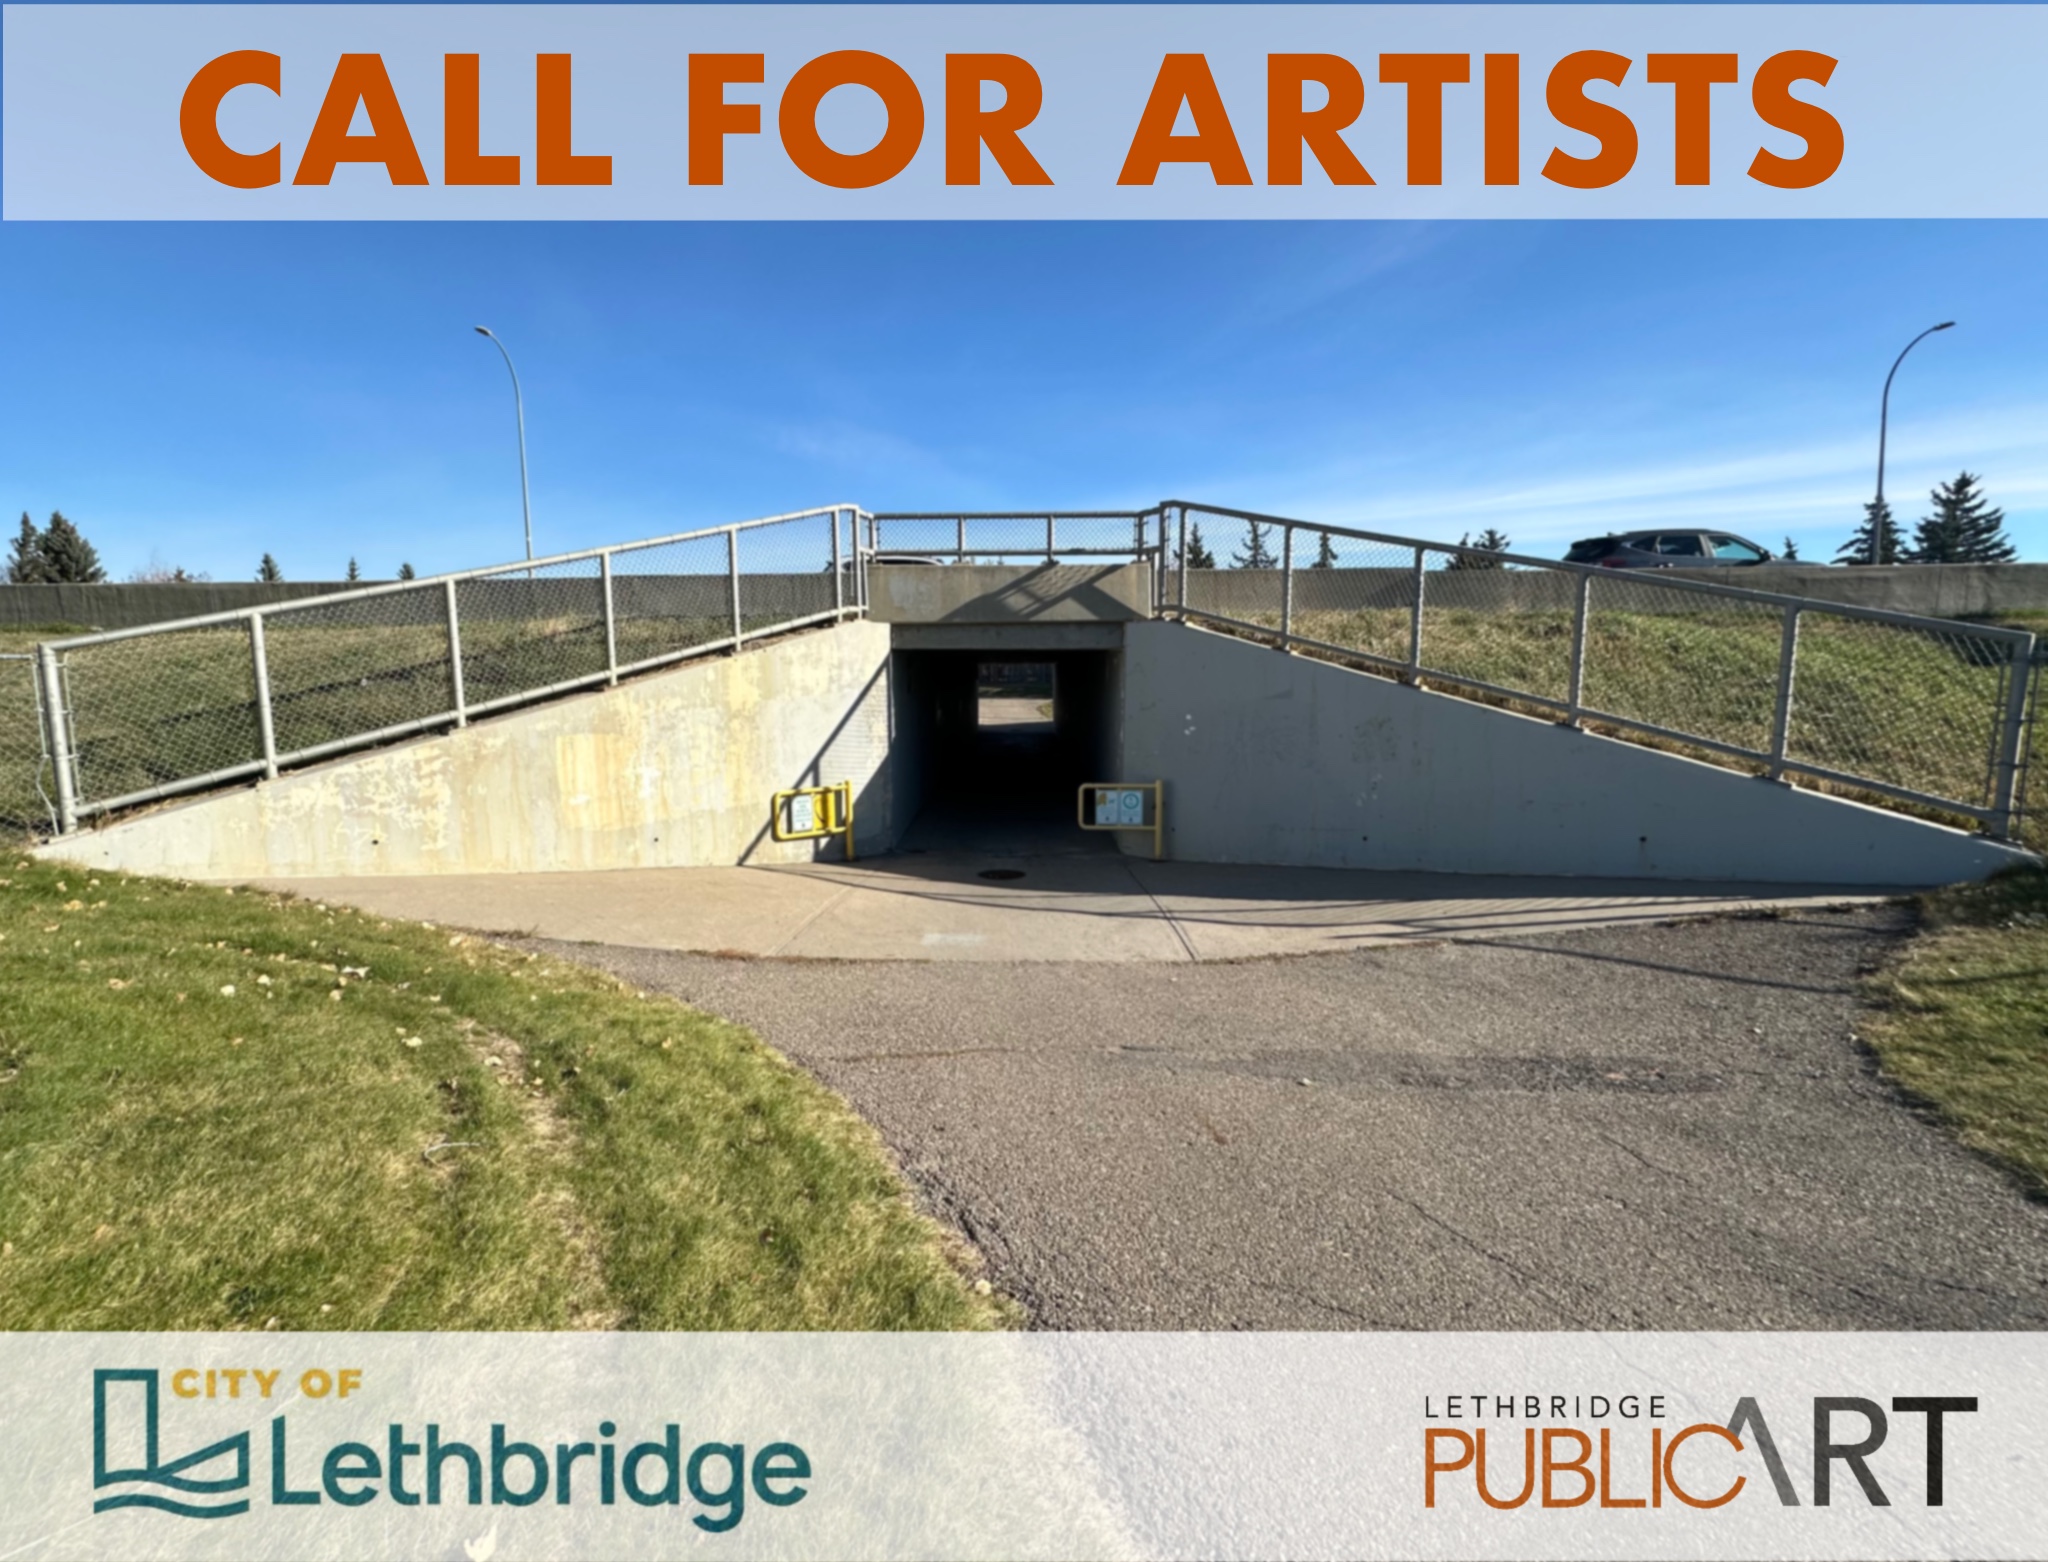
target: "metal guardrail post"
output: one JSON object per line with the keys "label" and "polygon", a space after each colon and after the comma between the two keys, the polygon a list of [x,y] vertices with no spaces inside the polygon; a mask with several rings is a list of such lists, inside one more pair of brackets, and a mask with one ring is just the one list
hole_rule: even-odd
{"label": "metal guardrail post", "polygon": [[1992,833],[2009,840],[2017,831],[2019,822],[2017,806],[2021,773],[2034,645],[2031,639],[2024,647],[2014,646],[2007,688],[1997,767],[1994,779]]}
{"label": "metal guardrail post", "polygon": [[844,566],[841,541],[841,512],[835,508],[831,517],[832,549],[831,557],[834,588],[834,613],[844,613]]}
{"label": "metal guardrail post", "polygon": [[75,774],[76,754],[71,740],[69,713],[64,697],[64,685],[55,650],[46,645],[37,647],[37,673],[42,685],[46,741],[51,758],[56,796],[58,832],[69,835],[77,828],[77,779]]}
{"label": "metal guardrail post", "polygon": [[608,685],[615,686],[618,680],[618,664],[612,556],[610,549],[599,554],[605,636],[607,679]]}
{"label": "metal guardrail post", "polygon": [[1184,620],[1188,602],[1189,572],[1188,547],[1188,526],[1187,509],[1183,504],[1178,511],[1178,608]]}
{"label": "metal guardrail post", "polygon": [[254,678],[263,771],[265,779],[275,779],[278,773],[277,754],[262,612],[252,612],[247,620]]}
{"label": "metal guardrail post", "polygon": [[1409,649],[1406,672],[1408,683],[1420,688],[1426,557],[1425,548],[1418,546],[1414,550],[1412,576],[1412,611]]}
{"label": "metal guardrail post", "polygon": [[1294,527],[1284,524],[1282,554],[1282,594],[1280,631],[1281,639],[1279,649],[1286,652],[1292,633],[1294,570],[1293,562],[1294,542]]}
{"label": "metal guardrail post", "polygon": [[1584,678],[1589,615],[1590,573],[1580,573],[1576,581],[1573,636],[1570,661],[1567,715],[1564,724],[1577,729],[1582,723]]}
{"label": "metal guardrail post", "polygon": [[468,725],[465,682],[460,637],[456,579],[451,578],[444,581],[445,613],[449,645],[452,701],[457,728]]}
{"label": "metal guardrail post", "polygon": [[1801,608],[1797,604],[1785,608],[1770,749],[1769,779],[1782,780],[1787,756],[1792,713]]}
{"label": "metal guardrail post", "polygon": [[956,563],[964,562],[966,557],[966,522],[963,518],[956,520]]}
{"label": "metal guardrail post", "polygon": [[1155,618],[1165,612],[1167,598],[1167,573],[1169,556],[1168,539],[1168,521],[1166,509],[1162,504],[1156,512],[1158,517],[1156,550],[1153,555],[1153,605]]}
{"label": "metal guardrail post", "polygon": [[737,529],[728,528],[726,532],[728,560],[732,624],[735,653],[739,649],[743,636],[740,595],[740,574],[738,554]]}
{"label": "metal guardrail post", "polygon": [[1055,518],[1049,514],[1046,518],[1046,562],[1051,565],[1055,560]]}

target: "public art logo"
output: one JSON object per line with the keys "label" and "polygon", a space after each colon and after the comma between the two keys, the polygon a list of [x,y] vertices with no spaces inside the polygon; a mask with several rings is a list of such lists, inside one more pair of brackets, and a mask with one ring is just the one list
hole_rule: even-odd
{"label": "public art logo", "polygon": [[[1888,1405],[1861,1396],[1818,1396],[1790,1413],[1811,1419],[1811,1482],[1801,1481],[1755,1396],[1742,1396],[1725,1424],[1707,1420],[1673,1428],[1663,1394],[1492,1394],[1482,1392],[1425,1397],[1422,1474],[1424,1507],[1462,1506],[1474,1500],[1488,1508],[1719,1509],[1741,1497],[1761,1474],[1780,1507],[1831,1506],[1850,1477],[1865,1504],[1891,1507],[1892,1491],[1918,1473],[1922,1504],[1933,1509],[1944,1506],[1949,1418],[1976,1414],[1976,1396],[1897,1396]],[[1881,1480],[1879,1453],[1891,1438],[1894,1417],[1920,1418],[1922,1425],[1920,1470],[1895,1453]],[[1719,1461],[1702,1451],[1723,1449]]]}
{"label": "public art logo", "polygon": [[[94,1500],[94,1513],[129,1507],[155,1508],[187,1518],[214,1519],[247,1513],[250,1504],[246,1494],[251,1486],[249,1433],[245,1430],[167,1460],[163,1457],[160,1422],[159,1374],[156,1369],[95,1369],[93,1390],[94,1489],[121,1488]],[[116,1461],[133,1458],[139,1448],[140,1463]]]}

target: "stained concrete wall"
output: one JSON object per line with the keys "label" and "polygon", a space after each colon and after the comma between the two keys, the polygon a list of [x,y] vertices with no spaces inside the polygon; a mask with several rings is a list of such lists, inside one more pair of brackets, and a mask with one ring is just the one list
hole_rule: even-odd
{"label": "stained concrete wall", "polygon": [[1481,873],[1909,886],[1972,880],[2026,856],[1984,838],[1362,674],[1186,626],[1145,622],[1125,627],[1122,773],[1126,778],[1166,780],[1169,855],[1188,860]]}
{"label": "stained concrete wall", "polygon": [[255,786],[204,797],[51,843],[43,852],[87,865],[211,880],[366,874],[514,872],[798,861],[839,854],[838,843],[774,843],[770,838],[770,795],[778,789],[851,779],[856,791],[856,846],[878,850],[892,839],[889,758],[889,631],[858,621],[631,680],[620,687],[498,717],[452,733],[358,755]]}

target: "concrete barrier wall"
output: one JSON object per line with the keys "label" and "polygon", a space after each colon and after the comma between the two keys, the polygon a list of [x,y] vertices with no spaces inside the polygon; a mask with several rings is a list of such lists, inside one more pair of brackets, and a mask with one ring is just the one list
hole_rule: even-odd
{"label": "concrete barrier wall", "polygon": [[[2048,564],[1891,566],[1874,568],[1774,565],[1694,570],[1601,572],[1595,582],[1620,586],[1676,578],[1938,617],[1975,618],[2022,612],[2048,612]],[[1571,611],[1575,580],[1571,573],[1520,569],[1435,571],[1426,573],[1425,600],[1429,605],[1487,611]],[[1413,574],[1408,569],[1298,569],[1295,575],[1294,603],[1297,613],[1407,607]],[[1277,570],[1190,571],[1188,605],[1239,619],[1279,613],[1283,579]],[[1630,611],[1698,611],[1703,599],[1684,592],[1657,593],[1653,588],[1628,593]],[[1168,602],[1178,601],[1178,576],[1168,576]],[[1596,608],[1615,599],[1596,595]]]}
{"label": "concrete barrier wall", "polygon": [[[129,628],[225,611],[238,611],[362,588],[345,582],[237,583],[180,584],[0,585],[0,628],[65,624],[101,629]],[[494,577],[464,581],[460,590],[460,616],[485,620],[534,620],[566,615],[601,615],[601,585],[594,562],[586,574]],[[623,618],[722,618],[730,615],[730,583],[726,574],[641,575],[620,568],[614,578],[616,612]],[[833,609],[833,579],[829,572],[742,575],[741,608],[749,620],[796,618]],[[431,582],[413,591],[400,592],[334,610],[385,626],[441,623],[445,617],[443,586]]]}
{"label": "concrete barrier wall", "polygon": [[1126,627],[1121,774],[1166,780],[1169,854],[1187,860],[1477,873],[1901,886],[1931,885],[1979,878],[2026,855],[1978,836],[1346,670],[1190,627],[1154,622]]}
{"label": "concrete barrier wall", "polygon": [[359,587],[345,582],[209,582],[199,583],[0,585],[0,627],[18,628],[60,624],[105,629],[132,627],[174,619],[248,608]]}
{"label": "concrete barrier wall", "polygon": [[770,795],[778,789],[851,779],[855,784],[857,843],[867,852],[890,842],[888,629],[854,622],[631,680],[615,689],[567,699],[242,788],[178,804],[52,843],[43,853],[92,866],[231,882],[264,877],[541,871],[803,861],[840,854],[837,842],[776,844],[770,838]]}
{"label": "concrete barrier wall", "polygon": [[1130,621],[1151,616],[1151,579],[1149,566],[1135,563],[1124,565],[876,565],[870,570],[870,613],[877,622],[914,624],[953,623],[1000,624],[1085,621]]}
{"label": "concrete barrier wall", "polygon": [[[873,569],[874,615],[878,621],[904,623],[1010,623],[1137,619],[1149,616],[1149,576],[1145,566],[896,566]],[[1753,568],[1667,572],[1675,576],[1931,616],[1968,618],[2048,610],[2048,564],[1896,566],[1865,568],[1775,564]],[[68,624],[112,630],[354,589],[344,582],[224,583],[0,586],[0,628]],[[1434,571],[1428,577],[1429,594],[1446,605],[1534,611],[1570,608],[1570,577],[1539,571]],[[594,566],[589,577],[498,578],[464,584],[463,612],[486,618],[529,618],[598,610]],[[622,568],[616,578],[618,611],[625,616],[715,617],[730,611],[725,575],[631,575]],[[1406,604],[1410,575],[1406,569],[1298,570],[1295,605],[1305,612]],[[1278,612],[1281,579],[1277,571],[1191,571],[1190,604],[1234,617]],[[832,607],[832,576],[820,573],[742,576],[742,604],[747,617],[800,616]],[[379,605],[380,623],[438,622],[442,607],[437,586]],[[1169,600],[1178,589],[1177,576],[1168,575]],[[1690,605],[1673,593],[1674,608]]]}

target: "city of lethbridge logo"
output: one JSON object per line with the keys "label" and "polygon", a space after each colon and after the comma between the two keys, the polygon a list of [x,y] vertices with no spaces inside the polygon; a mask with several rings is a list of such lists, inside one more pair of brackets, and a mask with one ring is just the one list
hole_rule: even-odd
{"label": "city of lethbridge logo", "polygon": [[249,1510],[250,1456],[248,1431],[239,1432],[203,1447],[165,1459],[159,1444],[159,1372],[155,1369],[95,1369],[93,1395],[94,1491],[116,1488],[111,1494],[94,1498],[94,1513],[128,1507],[155,1508],[189,1518],[208,1519],[239,1515]]}

